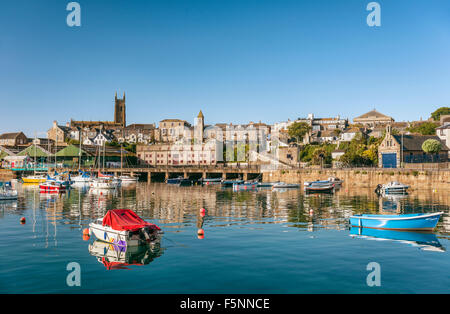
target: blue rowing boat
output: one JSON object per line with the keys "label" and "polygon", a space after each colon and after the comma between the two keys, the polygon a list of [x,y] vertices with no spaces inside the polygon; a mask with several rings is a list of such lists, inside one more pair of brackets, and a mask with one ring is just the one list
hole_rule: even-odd
{"label": "blue rowing boat", "polygon": [[355,227],[396,230],[415,230],[430,231],[435,228],[443,212],[437,212],[439,213],[423,214],[422,213],[416,214],[392,215],[374,215],[368,214],[354,215],[350,217],[350,225]]}

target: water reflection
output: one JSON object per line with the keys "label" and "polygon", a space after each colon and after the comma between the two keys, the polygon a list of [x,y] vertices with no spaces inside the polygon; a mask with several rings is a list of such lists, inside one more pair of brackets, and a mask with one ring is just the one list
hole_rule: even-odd
{"label": "water reflection", "polygon": [[142,266],[148,264],[163,254],[164,250],[160,245],[160,241],[155,241],[145,246],[130,246],[126,247],[108,243],[96,239],[88,248],[89,252],[92,256],[96,257],[98,262],[104,265],[106,269],[110,270],[123,269],[130,269],[129,266]]}
{"label": "water reflection", "polygon": [[[153,220],[171,232],[176,232],[190,226],[195,226],[199,229],[242,225],[284,223],[291,227],[312,231],[323,229],[345,230],[348,226],[348,218],[353,214],[369,213],[376,214],[401,213],[444,212],[436,231],[441,234],[450,234],[450,219],[449,215],[450,195],[445,192],[422,191],[414,192],[410,195],[379,197],[370,189],[341,189],[334,194],[305,194],[301,189],[291,189],[281,192],[268,189],[235,192],[231,189],[223,189],[219,186],[206,188],[201,186],[180,187],[162,184],[139,183],[113,190],[92,190],[81,187],[69,190],[67,194],[40,194],[37,185],[19,185],[19,199],[11,203],[0,203],[1,216],[6,210],[19,213],[30,210],[35,219],[44,219],[51,224],[62,224],[79,229],[86,228],[91,220],[104,216],[109,209],[126,208],[131,209],[146,220]],[[199,211],[202,207],[207,210],[207,217],[199,217]]]}
{"label": "water reflection", "polygon": [[372,240],[391,240],[410,245],[417,247],[422,250],[435,251],[440,252],[444,252],[445,248],[441,244],[435,234],[431,233],[421,232],[395,231],[396,230],[380,230],[376,229],[364,228],[352,227],[350,230],[350,235],[354,237]]}

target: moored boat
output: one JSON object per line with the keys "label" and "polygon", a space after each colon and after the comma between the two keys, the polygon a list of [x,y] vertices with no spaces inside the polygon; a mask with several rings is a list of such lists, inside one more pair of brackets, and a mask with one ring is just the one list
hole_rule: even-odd
{"label": "moored boat", "polygon": [[105,242],[122,246],[131,246],[147,244],[156,238],[161,232],[161,229],[156,225],[145,221],[130,209],[115,209],[113,210],[109,210],[105,216],[89,224],[89,231],[95,235],[97,239]]}
{"label": "moored boat", "polygon": [[257,187],[260,188],[272,188],[274,185],[280,183],[278,182],[258,182]]}
{"label": "moored boat", "polygon": [[443,212],[436,213],[426,214],[421,213],[415,214],[389,215],[380,215],[366,214],[354,215],[350,217],[350,225],[353,226],[363,228],[388,229],[397,230],[409,230],[430,231],[435,228]]}
{"label": "moored boat", "polygon": [[335,186],[334,184],[327,180],[322,181],[304,182],[304,191],[308,193],[309,192],[315,193],[316,192],[334,192]]}
{"label": "moored boat", "polygon": [[241,180],[237,179],[235,180],[223,180],[221,181],[221,185],[224,187],[231,187],[235,184],[240,184],[244,183],[244,180]]}
{"label": "moored boat", "polygon": [[166,183],[168,184],[172,184],[176,185],[180,184],[181,180],[183,180],[183,177],[180,176],[176,178],[170,178],[166,179]]}
{"label": "moored boat", "polygon": [[375,191],[378,194],[382,194],[380,195],[387,194],[406,194],[409,187],[410,186],[394,181],[393,181],[383,185],[378,185]]}
{"label": "moored boat", "polygon": [[118,177],[120,180],[122,184],[138,183],[138,177],[136,177],[128,175],[122,175]]}
{"label": "moored boat", "polygon": [[74,183],[90,183],[93,178],[91,175],[86,172],[80,171],[80,174],[76,176],[71,177],[71,179],[73,182]]}
{"label": "moored boat", "polygon": [[211,185],[220,184],[222,180],[221,178],[210,178],[208,179],[201,179],[202,185]]}
{"label": "moored boat", "polygon": [[184,178],[180,180],[178,184],[178,186],[191,186],[193,184],[192,180],[191,180],[187,178]]}
{"label": "moored boat", "polygon": [[66,191],[66,186],[64,186],[61,182],[50,180],[51,181],[46,181],[46,182],[39,185],[40,192],[43,193],[61,193]]}
{"label": "moored boat", "polygon": [[15,200],[18,198],[18,194],[17,190],[13,189],[11,182],[0,182],[0,200]]}
{"label": "moored boat", "polygon": [[343,186],[342,185],[342,184],[344,181],[336,177],[332,176],[330,177],[329,177],[327,181],[328,181],[333,184],[334,184],[335,188]]}
{"label": "moored boat", "polygon": [[52,178],[50,175],[47,175],[47,178],[45,182],[54,182],[58,183],[67,188],[69,188],[73,182],[74,181],[71,181],[70,173],[67,178],[62,175],[64,174],[58,174],[56,171],[55,174]]}
{"label": "moored boat", "polygon": [[94,189],[114,189],[118,187],[117,183],[114,182],[112,177],[100,177],[93,179],[90,183],[90,187]]}
{"label": "moored boat", "polygon": [[237,183],[233,184],[233,190],[237,191],[240,190],[247,190],[256,189],[258,183],[256,182],[245,182],[241,183]]}
{"label": "moored boat", "polygon": [[22,177],[22,182],[25,183],[32,183],[36,184],[39,183],[43,183],[47,180],[47,176],[42,174],[40,175],[35,174],[37,175],[32,175],[24,177]]}
{"label": "moored boat", "polygon": [[290,184],[283,182],[278,182],[280,183],[273,184],[272,187],[274,189],[295,189],[300,187],[300,184]]}

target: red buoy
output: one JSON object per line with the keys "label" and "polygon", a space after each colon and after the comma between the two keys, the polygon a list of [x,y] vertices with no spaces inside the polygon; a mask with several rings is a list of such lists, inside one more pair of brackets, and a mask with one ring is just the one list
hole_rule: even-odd
{"label": "red buoy", "polygon": [[20,223],[23,224],[25,224],[26,220],[25,217],[21,217],[20,219]]}
{"label": "red buoy", "polygon": [[206,212],[207,211],[203,208],[201,208],[200,210],[200,214],[201,213],[205,214]]}

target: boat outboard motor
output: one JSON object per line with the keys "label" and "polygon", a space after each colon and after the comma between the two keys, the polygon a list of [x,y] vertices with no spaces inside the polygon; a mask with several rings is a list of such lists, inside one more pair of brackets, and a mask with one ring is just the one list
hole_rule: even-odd
{"label": "boat outboard motor", "polygon": [[150,241],[150,237],[145,227],[143,228],[141,228],[141,232],[144,236],[147,242],[148,242]]}

